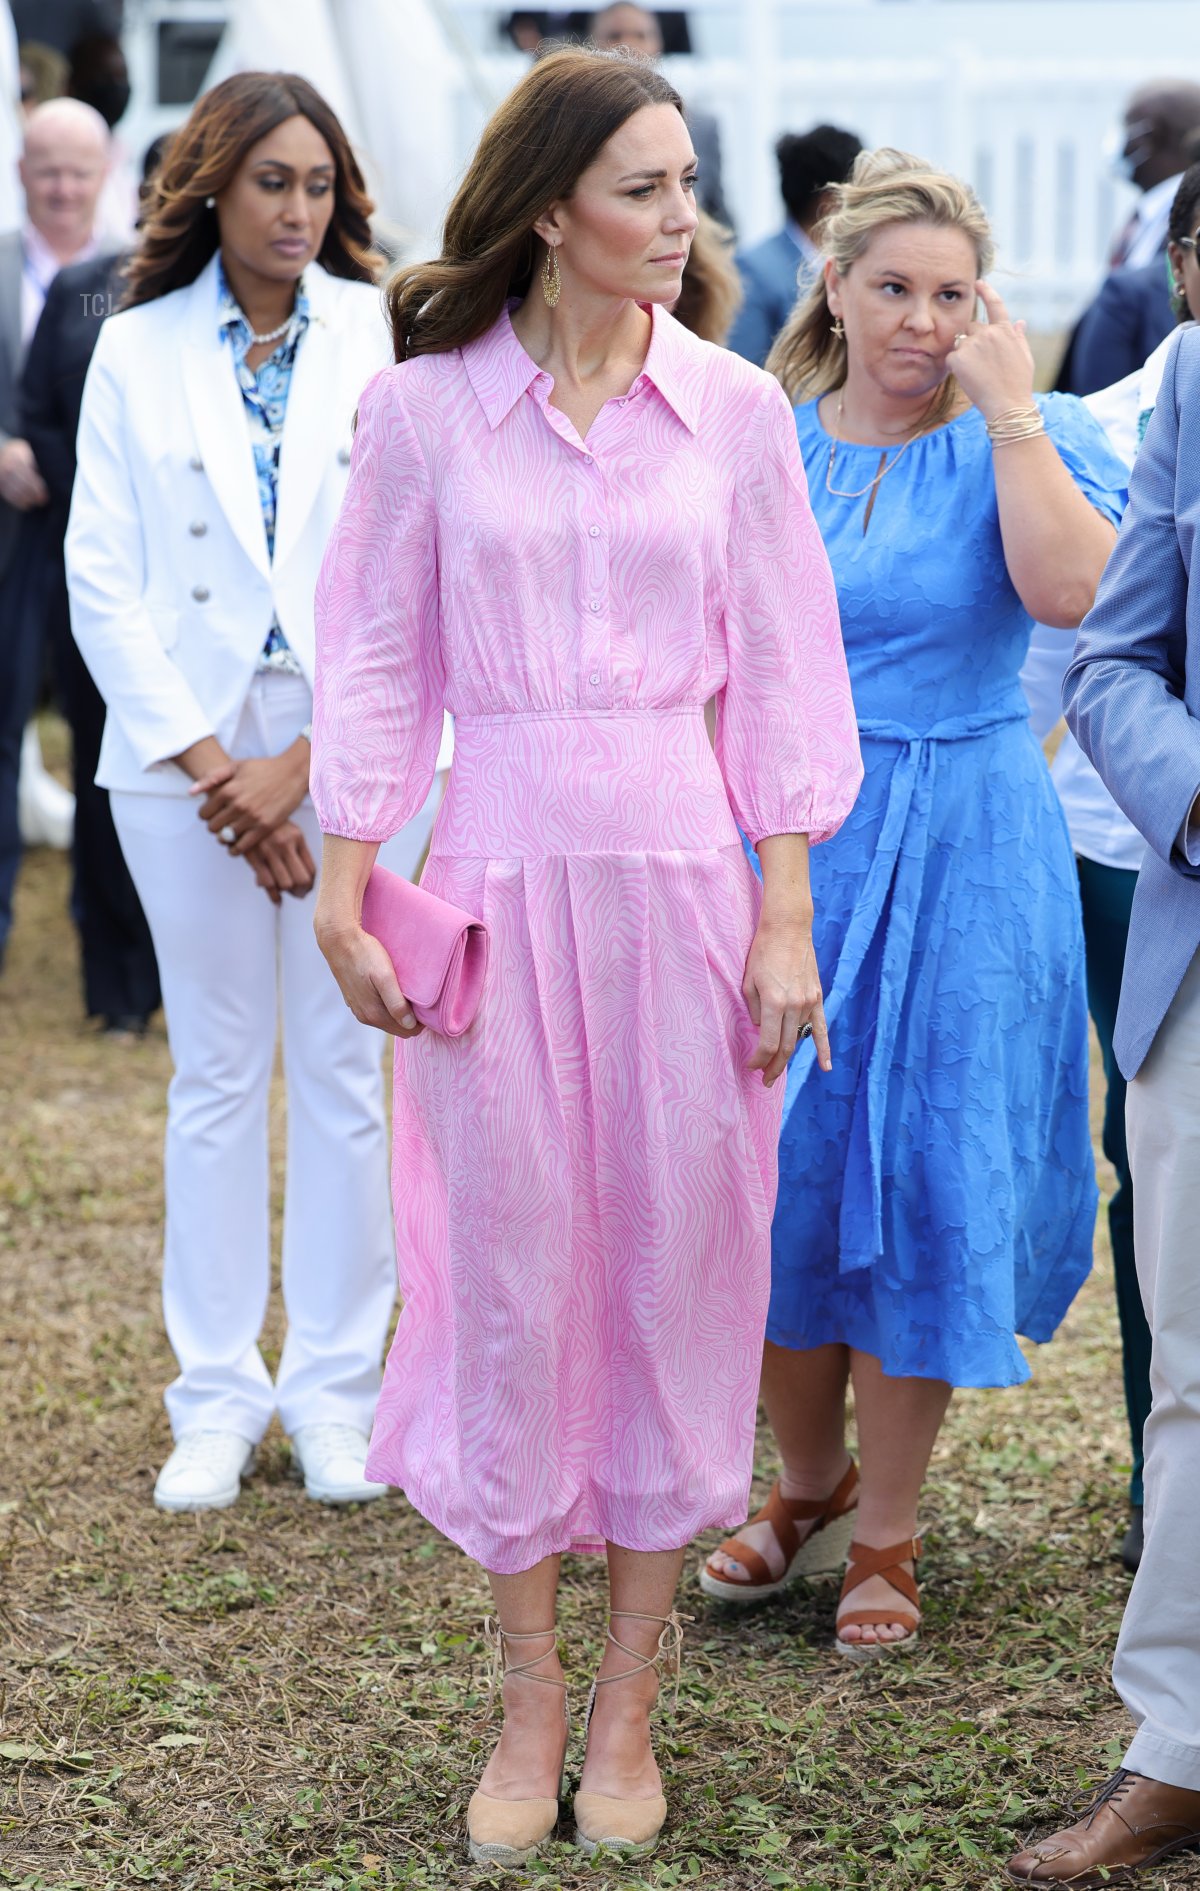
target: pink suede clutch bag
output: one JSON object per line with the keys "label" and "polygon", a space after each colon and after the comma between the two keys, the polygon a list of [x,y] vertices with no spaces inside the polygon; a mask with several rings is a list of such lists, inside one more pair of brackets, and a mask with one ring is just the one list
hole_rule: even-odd
{"label": "pink suede clutch bag", "polygon": [[456,1038],[466,1032],[478,1011],[487,967],[489,944],[487,928],[464,911],[378,865],[371,872],[363,900],[362,927],[382,943],[392,961],[401,988],[421,1024],[445,1037]]}

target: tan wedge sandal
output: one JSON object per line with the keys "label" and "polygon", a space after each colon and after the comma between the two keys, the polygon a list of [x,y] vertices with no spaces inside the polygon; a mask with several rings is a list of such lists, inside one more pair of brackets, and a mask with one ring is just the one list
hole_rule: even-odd
{"label": "tan wedge sandal", "polygon": [[[828,1498],[821,1500],[794,1500],[783,1497],[777,1480],[765,1504],[742,1528],[769,1523],[784,1559],[783,1573],[774,1578],[763,1556],[738,1537],[724,1541],[715,1553],[737,1561],[747,1573],[747,1580],[734,1579],[714,1568],[711,1556],[701,1569],[699,1579],[701,1588],[708,1596],[737,1605],[749,1604],[780,1593],[797,1579],[834,1574],[842,1569],[852,1539],[859,1473],[852,1460],[840,1483]],[[796,1525],[815,1522],[815,1526],[802,1539]]]}
{"label": "tan wedge sandal", "polygon": [[[601,1849],[618,1856],[645,1855],[654,1851],[667,1817],[667,1801],[661,1793],[649,1799],[623,1799],[578,1789],[574,1797],[575,1844],[589,1856]],[[624,1680],[651,1668],[664,1656],[674,1665],[675,1702],[677,1706],[684,1623],[691,1619],[673,1611],[666,1619],[631,1611],[615,1610],[612,1616],[658,1623],[661,1631],[655,1652],[647,1657],[618,1640],[609,1627],[607,1639],[635,1664],[616,1675],[598,1677],[592,1684],[585,1720],[585,1740],[598,1688]]]}
{"label": "tan wedge sandal", "polygon": [[[856,1662],[868,1662],[891,1653],[911,1650],[917,1643],[920,1618],[918,1588],[914,1577],[902,1565],[910,1559],[915,1567],[923,1551],[921,1538],[914,1537],[882,1550],[855,1542],[851,1544],[841,1595],[842,1600],[871,1577],[880,1576],[913,1607],[876,1606],[872,1609],[851,1610],[840,1616],[834,1646],[838,1654]],[[881,1642],[847,1642],[842,1638],[841,1629],[850,1625],[878,1628],[899,1623],[907,1631],[901,1639]]]}
{"label": "tan wedge sandal", "polygon": [[[499,1799],[476,1789],[467,1809],[468,1852],[472,1862],[507,1869],[521,1868],[557,1827],[564,1780],[560,1777],[559,1796],[512,1800]],[[484,1639],[492,1654],[492,1668],[488,1683],[493,1689],[501,1687],[506,1676],[518,1676],[563,1690],[565,1727],[563,1772],[565,1776],[566,1746],[570,1733],[570,1712],[566,1697],[567,1681],[535,1672],[536,1664],[556,1647],[556,1630],[507,1633],[490,1616],[484,1622]],[[549,1639],[551,1646],[524,1663],[507,1663],[507,1644]]]}

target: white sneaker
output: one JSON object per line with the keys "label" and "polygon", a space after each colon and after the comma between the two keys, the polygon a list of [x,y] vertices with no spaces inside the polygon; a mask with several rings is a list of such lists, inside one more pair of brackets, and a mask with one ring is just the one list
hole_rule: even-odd
{"label": "white sneaker", "polygon": [[240,1435],[230,1431],[199,1429],[182,1434],[158,1477],[153,1498],[158,1508],[173,1512],[188,1512],[232,1506],[240,1494],[242,1478],[254,1468],[255,1447]]}
{"label": "white sneaker", "polygon": [[20,760],[18,791],[18,823],[22,840],[26,846],[46,846],[62,851],[69,850],[72,843],[75,815],[75,797],[45,769],[36,722],[29,722],[24,732]]}
{"label": "white sneaker", "polygon": [[367,1435],[346,1424],[319,1423],[300,1427],[292,1434],[293,1470],[304,1482],[306,1494],[316,1501],[334,1505],[373,1500],[383,1496],[388,1486],[366,1480],[364,1469],[369,1441]]}

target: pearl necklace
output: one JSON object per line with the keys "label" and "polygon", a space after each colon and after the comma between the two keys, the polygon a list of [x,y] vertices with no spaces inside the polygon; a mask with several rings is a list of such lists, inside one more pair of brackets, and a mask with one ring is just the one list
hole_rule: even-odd
{"label": "pearl necklace", "polygon": [[911,435],[904,442],[891,460],[882,465],[872,480],[863,488],[853,491],[834,488],[831,482],[836,460],[837,445],[841,444],[840,429],[844,406],[844,390],[840,390],[838,398],[825,481],[826,491],[832,496],[856,499],[871,493],[894,467],[916,438],[920,437],[925,425],[926,416]]}
{"label": "pearl necklace", "polygon": [[272,330],[264,333],[258,333],[251,329],[250,333],[251,345],[256,346],[265,345],[278,340],[286,334],[292,323],[294,316],[294,308],[284,322]]}

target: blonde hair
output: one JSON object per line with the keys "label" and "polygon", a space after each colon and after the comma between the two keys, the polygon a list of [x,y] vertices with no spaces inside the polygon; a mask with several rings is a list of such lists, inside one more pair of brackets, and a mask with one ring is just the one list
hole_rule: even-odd
{"label": "blonde hair", "polygon": [[731,231],[698,205],[698,221],[683,274],[681,292],[671,311],[682,324],[701,339],[723,346],[743,299],[741,278],[734,262],[734,239]]}
{"label": "blonde hair", "polygon": [[[845,183],[829,186],[832,208],[814,235],[818,246],[843,276],[862,257],[876,231],[892,224],[915,223],[960,230],[974,245],[978,276],[986,276],[994,262],[994,245],[988,218],[974,192],[962,181],[919,158],[890,147],[860,152]],[[848,351],[844,337],[836,336],[822,272],[797,306],[777,338],[766,364],[793,401],[817,397],[845,383]],[[949,374],[927,418],[926,426],[939,425],[953,408],[959,391]]]}

